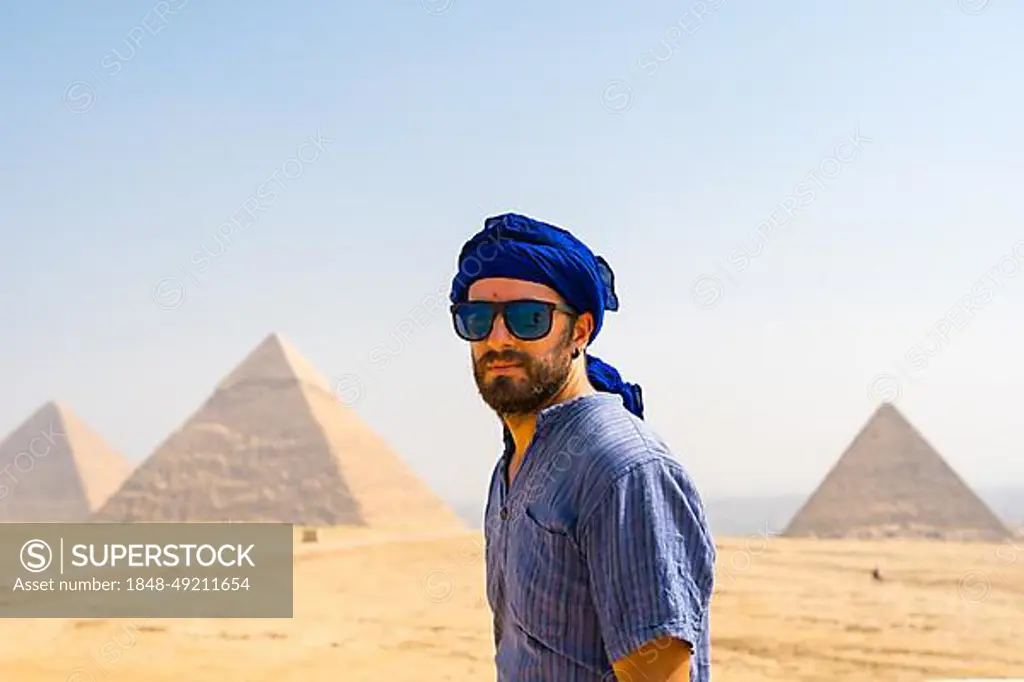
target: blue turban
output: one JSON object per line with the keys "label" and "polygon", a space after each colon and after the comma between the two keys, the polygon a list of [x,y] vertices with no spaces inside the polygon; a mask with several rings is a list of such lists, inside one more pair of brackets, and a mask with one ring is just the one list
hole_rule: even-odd
{"label": "blue turban", "polygon": [[[458,261],[459,270],[452,283],[450,298],[452,303],[467,301],[469,287],[474,281],[485,278],[512,278],[546,285],[558,292],[579,313],[589,312],[594,316],[595,326],[589,342],[595,339],[602,328],[605,311],[617,311],[619,304],[614,288],[614,275],[608,263],[566,230],[518,214],[509,213],[485,219],[484,228],[463,245]],[[642,392],[639,385],[624,382],[616,368],[587,353],[585,357],[588,379],[597,390],[620,395],[626,408],[639,418],[643,418]]]}

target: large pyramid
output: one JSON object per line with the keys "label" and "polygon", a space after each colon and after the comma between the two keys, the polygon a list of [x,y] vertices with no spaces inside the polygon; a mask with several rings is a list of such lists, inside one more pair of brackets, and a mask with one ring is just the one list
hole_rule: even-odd
{"label": "large pyramid", "polygon": [[341,403],[316,371],[281,337],[272,333],[217,386],[213,394],[187,422],[155,451],[92,518],[100,522],[268,521],[312,525],[349,525],[395,528],[462,529],[462,522],[351,409]]}
{"label": "large pyramid", "polygon": [[921,538],[970,541],[1000,541],[1010,536],[1010,531],[893,405],[884,402],[870,418],[816,490],[797,513],[782,534],[786,536],[810,536],[822,538]]}
{"label": "large pyramid", "polygon": [[87,426],[66,406],[48,401],[0,443],[0,522],[82,522],[108,498],[125,479],[132,466],[107,444],[101,436]]}

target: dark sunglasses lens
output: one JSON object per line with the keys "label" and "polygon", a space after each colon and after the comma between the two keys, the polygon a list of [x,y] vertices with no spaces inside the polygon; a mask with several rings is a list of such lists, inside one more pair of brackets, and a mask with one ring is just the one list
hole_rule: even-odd
{"label": "dark sunglasses lens", "polygon": [[491,330],[494,313],[493,306],[487,303],[466,303],[455,307],[454,321],[457,333],[464,339],[473,340],[480,340],[488,336]]}
{"label": "dark sunglasses lens", "polygon": [[510,303],[506,308],[506,317],[505,321],[511,333],[519,338],[527,340],[535,340],[543,337],[550,331],[552,322],[552,312],[550,307],[542,303],[526,301]]}

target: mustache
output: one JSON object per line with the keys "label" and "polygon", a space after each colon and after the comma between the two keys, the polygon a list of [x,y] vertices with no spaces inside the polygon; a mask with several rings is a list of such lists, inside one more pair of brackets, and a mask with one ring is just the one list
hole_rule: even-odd
{"label": "mustache", "polygon": [[497,351],[489,351],[480,357],[476,363],[480,366],[485,366],[495,362],[518,363],[528,366],[531,357],[527,354],[511,350],[499,352]]}

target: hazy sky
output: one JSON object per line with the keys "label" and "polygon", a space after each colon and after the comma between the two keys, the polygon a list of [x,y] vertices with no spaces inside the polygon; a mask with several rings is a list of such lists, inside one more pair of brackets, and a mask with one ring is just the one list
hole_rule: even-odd
{"label": "hazy sky", "polygon": [[230,3],[124,1],[9,4],[1,11],[0,260],[0,432],[8,433],[47,399],[65,402],[128,457],[140,461],[199,407],[219,380],[271,331],[281,332],[330,381],[338,381],[367,423],[384,435],[435,489],[451,499],[481,498],[501,441],[497,421],[475,393],[465,345],[451,333],[445,301],[424,312],[448,286],[459,248],[488,215],[514,210],[569,228],[612,263],[621,301],[591,350],[645,390],[648,422],[669,442],[706,495],[800,492],[812,490],[882,398],[898,392],[900,407],[973,486],[1024,482],[1020,409],[1024,379],[1024,245],[1022,88],[1024,4],[1001,0],[798,2],[488,2]]}

